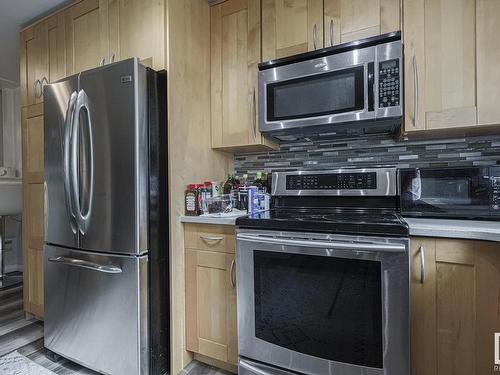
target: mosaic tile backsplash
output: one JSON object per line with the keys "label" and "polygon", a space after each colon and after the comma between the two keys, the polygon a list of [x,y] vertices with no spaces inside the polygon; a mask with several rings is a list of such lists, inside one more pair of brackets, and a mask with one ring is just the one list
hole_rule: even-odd
{"label": "mosaic tile backsplash", "polygon": [[237,175],[248,174],[251,180],[257,171],[266,171],[264,172],[303,170],[330,169],[341,167],[388,166],[409,167],[425,167],[493,165],[500,164],[500,136],[483,136],[435,140],[395,140],[387,135],[368,136],[349,139],[310,139],[281,144],[280,151],[234,155],[234,167]]}

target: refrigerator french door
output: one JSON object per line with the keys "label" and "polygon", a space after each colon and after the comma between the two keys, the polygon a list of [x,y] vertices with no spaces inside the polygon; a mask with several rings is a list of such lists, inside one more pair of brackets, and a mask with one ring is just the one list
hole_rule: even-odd
{"label": "refrigerator french door", "polygon": [[166,78],[142,65],[134,58],[84,72],[46,86],[44,95],[45,157],[45,252],[44,256],[45,346],[50,350],[94,370],[107,374],[165,374],[169,366],[168,263],[166,161]]}
{"label": "refrigerator french door", "polygon": [[409,272],[408,239],[293,232],[284,232],[240,229],[237,235],[237,266],[239,375],[291,375],[296,373],[312,375],[335,374],[364,375],[409,375]]}

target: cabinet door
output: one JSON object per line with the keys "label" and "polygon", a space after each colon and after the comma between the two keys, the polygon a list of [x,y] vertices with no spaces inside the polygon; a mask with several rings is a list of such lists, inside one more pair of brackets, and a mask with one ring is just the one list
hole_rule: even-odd
{"label": "cabinet door", "polygon": [[24,106],[36,104],[41,101],[41,87],[42,61],[43,47],[40,42],[42,32],[40,24],[24,30],[21,34],[20,49],[20,75],[21,87],[22,105]]}
{"label": "cabinet door", "polygon": [[228,363],[236,364],[238,359],[237,350],[236,321],[236,297],[234,273],[234,254],[228,254],[186,249],[186,303],[187,319],[186,330],[188,350]]}
{"label": "cabinet door", "polygon": [[262,0],[262,59],[265,61],[288,56],[318,49],[323,47],[323,0]]}
{"label": "cabinet door", "polygon": [[257,65],[260,60],[260,2],[252,0],[229,0],[211,8],[211,114],[212,148],[228,148],[249,146],[264,143],[258,129],[257,106],[257,94],[256,89],[258,69]]}
{"label": "cabinet door", "polygon": [[26,311],[39,317],[43,317],[43,250],[44,228],[44,186],[43,182],[44,164],[43,152],[44,144],[42,103],[22,108],[23,171],[23,255],[25,268],[24,277],[24,303]]}
{"label": "cabinet door", "polygon": [[103,61],[108,63],[108,56],[109,46],[107,30],[102,18],[100,3],[106,0],[82,0],[69,8],[65,11],[66,31],[66,49],[68,69],[68,73],[72,74],[96,67]]}
{"label": "cabinet door", "polygon": [[142,63],[156,70],[161,70],[166,69],[165,58],[165,2],[160,0],[107,0],[107,13],[109,29],[109,59],[106,61],[111,61],[112,58],[116,61],[138,56]]}
{"label": "cabinet door", "polygon": [[[451,375],[494,374],[493,366],[494,352],[494,334],[500,327],[499,303],[500,287],[500,244],[491,242],[425,238],[412,238],[412,274],[411,278],[412,312],[412,334],[411,338],[412,356],[412,375]],[[422,251],[424,252],[424,278],[421,277]]]}
{"label": "cabinet door", "polygon": [[477,98],[478,124],[500,124],[500,107],[498,97],[499,96],[498,89],[500,85],[500,49],[497,38],[500,34],[500,1],[496,0],[476,0],[476,32],[477,74]]}
{"label": "cabinet door", "polygon": [[406,131],[429,129],[441,129],[475,125],[477,121],[476,94],[476,85],[475,0],[404,0],[404,16],[405,70],[407,75],[405,94],[406,109],[405,124]]}
{"label": "cabinet door", "polygon": [[42,79],[45,77],[44,84],[54,82],[63,78],[66,76],[66,51],[65,28],[65,20],[64,13],[60,12],[49,18],[43,22],[44,35],[43,38],[43,45],[46,51],[43,62],[43,74]]}
{"label": "cabinet door", "polygon": [[400,7],[399,0],[324,0],[324,21],[325,47],[329,47],[335,45],[382,34],[393,31],[400,30]]}

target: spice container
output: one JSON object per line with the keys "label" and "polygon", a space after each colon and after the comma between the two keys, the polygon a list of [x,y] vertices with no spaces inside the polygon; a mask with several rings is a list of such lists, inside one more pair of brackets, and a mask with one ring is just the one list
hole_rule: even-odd
{"label": "spice container", "polygon": [[199,211],[198,202],[199,204],[198,197],[198,193],[197,186],[194,184],[190,184],[185,191],[185,215],[190,216],[197,216]]}

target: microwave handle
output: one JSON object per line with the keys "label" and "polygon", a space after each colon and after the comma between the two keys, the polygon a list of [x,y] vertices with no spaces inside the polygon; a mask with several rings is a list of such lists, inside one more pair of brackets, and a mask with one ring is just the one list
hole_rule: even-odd
{"label": "microwave handle", "polygon": [[369,64],[368,62],[368,110],[369,112],[374,111],[375,101],[375,86],[374,82],[375,82],[374,62],[370,62]]}

